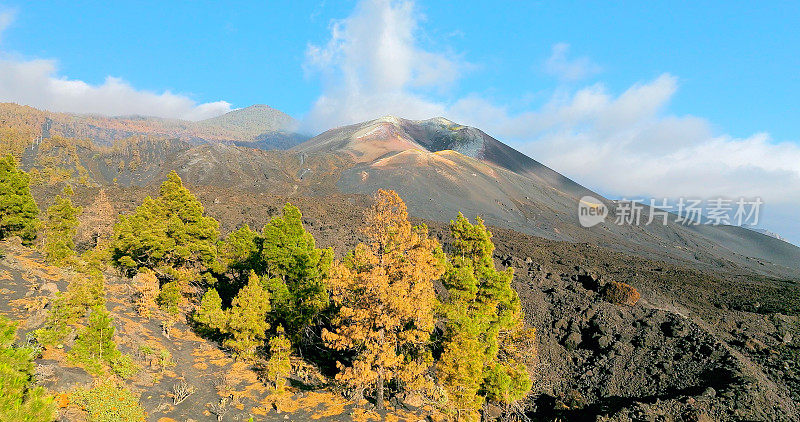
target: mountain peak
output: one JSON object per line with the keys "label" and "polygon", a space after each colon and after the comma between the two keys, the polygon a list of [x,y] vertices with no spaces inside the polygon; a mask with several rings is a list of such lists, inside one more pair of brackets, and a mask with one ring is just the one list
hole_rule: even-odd
{"label": "mountain peak", "polygon": [[219,116],[201,121],[200,123],[207,126],[214,126],[243,133],[247,139],[254,139],[260,135],[267,133],[294,130],[297,125],[296,121],[290,116],[266,104],[255,104],[244,108],[236,109]]}
{"label": "mountain peak", "polygon": [[455,126],[463,127],[463,126],[444,117],[440,116],[427,119],[417,120],[411,120],[393,115],[386,115],[373,120],[373,122],[388,123],[400,126],[408,125],[410,123],[418,125],[421,124],[435,124],[448,127]]}
{"label": "mountain peak", "polygon": [[421,121],[423,123],[436,123],[447,126],[451,126],[458,125],[458,124],[444,117],[440,116]]}
{"label": "mountain peak", "polygon": [[386,115],[374,120],[377,122],[381,122],[390,123],[396,125],[402,125],[403,119],[393,115]]}
{"label": "mountain peak", "polygon": [[277,111],[278,110],[266,104],[254,104],[237,110],[275,110]]}

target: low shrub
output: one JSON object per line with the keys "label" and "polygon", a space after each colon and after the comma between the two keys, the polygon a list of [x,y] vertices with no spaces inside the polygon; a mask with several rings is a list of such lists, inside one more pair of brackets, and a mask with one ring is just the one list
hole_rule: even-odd
{"label": "low shrub", "polygon": [[172,357],[171,353],[165,349],[161,349],[158,353],[158,364],[163,370],[167,368],[177,366]]}
{"label": "low shrub", "polygon": [[140,346],[138,352],[141,356],[146,358],[150,356],[150,355],[154,353],[154,349],[150,346],[146,344]]}
{"label": "low shrub", "polygon": [[173,404],[178,405],[183,402],[196,391],[196,388],[185,380],[181,380],[181,381],[173,385]]}
{"label": "low shrub", "polygon": [[622,282],[610,281],[605,287],[603,291],[603,297],[610,302],[615,304],[632,306],[636,304],[640,298],[640,294],[634,287]]}
{"label": "low shrub", "polygon": [[130,379],[139,372],[140,368],[133,360],[128,354],[123,354],[116,358],[111,361],[111,368],[113,372],[119,376],[124,379]]}
{"label": "low shrub", "polygon": [[84,408],[88,413],[88,422],[117,422],[121,421],[132,422],[146,422],[146,414],[135,395],[126,388],[108,380],[97,384],[90,389],[78,389],[71,394],[70,401]]}

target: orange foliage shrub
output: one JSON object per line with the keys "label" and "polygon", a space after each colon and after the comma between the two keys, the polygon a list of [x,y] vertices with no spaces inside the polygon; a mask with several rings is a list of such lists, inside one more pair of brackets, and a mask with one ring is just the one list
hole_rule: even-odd
{"label": "orange foliage shrub", "polygon": [[640,294],[634,287],[622,282],[610,281],[606,286],[603,292],[604,298],[610,302],[620,305],[625,305],[632,306],[636,304],[640,298]]}
{"label": "orange foliage shrub", "polygon": [[111,238],[113,234],[113,228],[117,215],[113,206],[107,196],[105,190],[101,189],[93,204],[85,208],[84,212],[78,217],[79,224],[77,228],[75,239],[77,244],[86,249],[92,248],[98,244]]}
{"label": "orange foliage shrub", "polygon": [[56,396],[56,402],[58,407],[61,408],[65,408],[69,406],[70,404],[70,399],[68,394],[66,393],[62,393],[57,395]]}
{"label": "orange foliage shrub", "polygon": [[134,304],[139,315],[146,318],[150,318],[152,314],[152,310],[156,307],[156,299],[160,292],[159,286],[159,282],[155,274],[150,269],[143,269],[132,280],[135,292],[134,299]]}

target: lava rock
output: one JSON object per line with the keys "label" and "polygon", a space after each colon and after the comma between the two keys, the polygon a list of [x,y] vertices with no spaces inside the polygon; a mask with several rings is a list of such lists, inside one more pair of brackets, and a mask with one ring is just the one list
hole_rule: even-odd
{"label": "lava rock", "polygon": [[578,332],[571,332],[563,341],[564,347],[568,350],[573,350],[577,349],[580,344],[582,340],[582,335]]}
{"label": "lava rock", "polygon": [[602,336],[597,339],[598,345],[601,349],[605,349],[609,347],[613,342],[613,338],[609,335],[604,335]]}
{"label": "lava rock", "polygon": [[672,321],[664,323],[663,328],[664,334],[670,337],[686,337],[689,333],[689,328],[683,321],[679,320],[672,320]]}

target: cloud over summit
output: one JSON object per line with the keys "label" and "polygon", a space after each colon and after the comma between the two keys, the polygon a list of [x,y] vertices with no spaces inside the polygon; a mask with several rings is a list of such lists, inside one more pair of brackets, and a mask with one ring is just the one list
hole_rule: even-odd
{"label": "cloud over summit", "polygon": [[360,2],[350,17],[332,22],[330,39],[323,45],[309,44],[306,54],[306,71],[322,78],[324,91],[314,103],[305,121],[312,131],[320,131],[338,125],[357,122],[388,114],[395,114],[410,118],[421,119],[442,114],[446,109],[440,104],[430,100],[426,92],[445,88],[456,81],[461,71],[462,65],[457,58],[424,50],[418,46],[419,16],[412,1],[373,0]]}
{"label": "cloud over summit", "polygon": [[[619,94],[611,93],[602,82],[574,89],[558,88],[542,106],[512,111],[477,94],[465,95],[459,98],[443,98],[439,92],[458,83],[462,68],[457,55],[424,50],[418,40],[420,16],[410,1],[362,0],[350,16],[333,24],[329,41],[322,46],[310,45],[307,52],[307,67],[322,78],[324,89],[307,117],[307,124],[320,129],[369,119],[390,113],[416,120],[441,115],[458,122],[478,127],[591,188],[619,196],[684,197],[759,196],[781,212],[800,207],[800,148],[796,144],[775,142],[764,132],[741,138],[717,132],[707,120],[697,116],[670,114],[668,105],[680,89],[679,77],[664,73],[652,80],[635,83]],[[570,58],[568,43],[553,45],[551,56],[544,61],[545,70],[561,80],[575,83],[600,71],[601,67],[585,57]]]}

